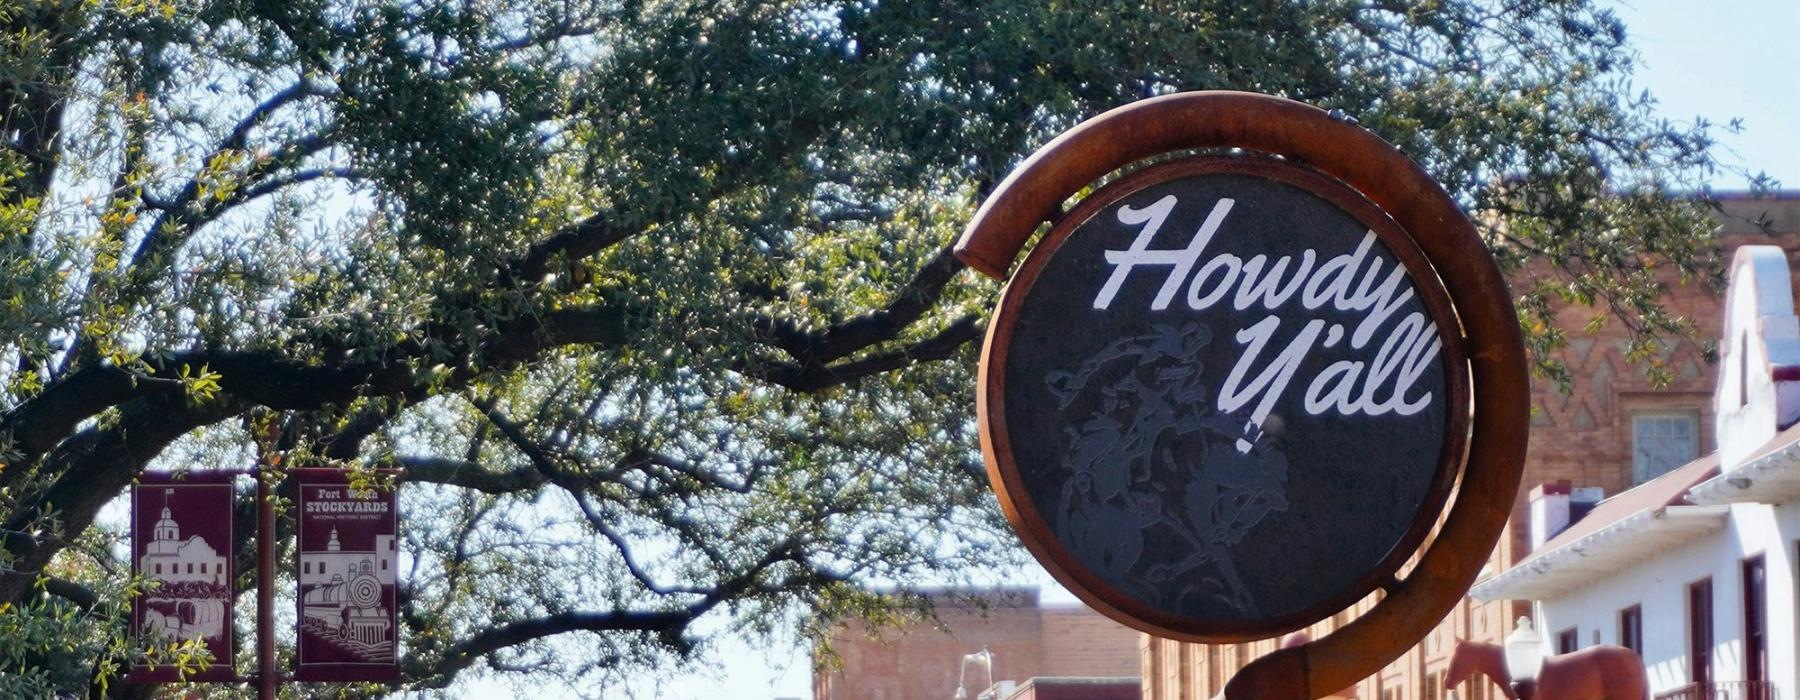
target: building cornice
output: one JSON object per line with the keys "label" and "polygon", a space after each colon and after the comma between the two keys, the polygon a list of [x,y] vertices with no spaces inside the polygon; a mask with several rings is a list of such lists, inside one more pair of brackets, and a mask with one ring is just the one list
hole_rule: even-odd
{"label": "building cornice", "polygon": [[1741,465],[1693,486],[1687,493],[1687,499],[1692,503],[1706,505],[1755,502],[1760,503],[1783,503],[1800,497],[1800,442],[1795,442],[1775,450],[1748,460]]}
{"label": "building cornice", "polygon": [[1595,580],[1616,575],[1630,566],[1723,527],[1729,508],[1722,505],[1669,505],[1643,510],[1618,520],[1584,536],[1533,556],[1518,565],[1476,584],[1470,591],[1471,596],[1482,602],[1555,598]]}

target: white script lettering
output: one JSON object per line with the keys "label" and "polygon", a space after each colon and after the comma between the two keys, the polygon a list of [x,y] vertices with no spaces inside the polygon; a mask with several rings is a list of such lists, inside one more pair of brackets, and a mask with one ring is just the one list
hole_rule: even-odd
{"label": "white script lettering", "polygon": [[[1234,310],[1278,310],[1294,302],[1309,311],[1325,308],[1359,315],[1344,351],[1363,350],[1397,317],[1370,358],[1335,360],[1309,382],[1302,395],[1304,409],[1315,416],[1331,410],[1343,415],[1414,415],[1431,404],[1431,391],[1408,397],[1442,350],[1436,324],[1419,312],[1399,313],[1414,297],[1405,268],[1397,263],[1390,267],[1372,251],[1378,235],[1368,230],[1353,251],[1322,260],[1315,249],[1275,258],[1260,254],[1246,260],[1227,252],[1201,260],[1236,204],[1232,198],[1219,198],[1184,248],[1154,249],[1150,245],[1181,201],[1169,194],[1146,207],[1119,206],[1115,216],[1119,223],[1141,227],[1127,250],[1105,250],[1105,258],[1114,268],[1094,299],[1093,309],[1108,310],[1132,272],[1142,266],[1169,267],[1168,273],[1150,304],[1150,311],[1165,311],[1186,283],[1185,303],[1193,310],[1211,309],[1229,296]],[[1283,323],[1278,315],[1269,315],[1233,335],[1243,348],[1218,395],[1218,409],[1229,414],[1249,405],[1251,423],[1259,428],[1323,334],[1325,348],[1338,348],[1346,324],[1309,319],[1275,357],[1266,359],[1264,350],[1274,343]]]}

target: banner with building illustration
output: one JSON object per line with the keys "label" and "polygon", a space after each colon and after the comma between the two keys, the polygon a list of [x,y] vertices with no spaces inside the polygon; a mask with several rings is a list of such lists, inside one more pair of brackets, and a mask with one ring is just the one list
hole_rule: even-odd
{"label": "banner with building illustration", "polygon": [[384,681],[398,678],[396,613],[397,517],[394,490],[373,484],[353,483],[347,471],[304,469],[293,472],[297,482],[299,623],[295,679],[303,681]]}
{"label": "banner with building illustration", "polygon": [[[229,474],[146,472],[132,491],[132,573],[147,580],[144,591],[133,600],[132,618],[140,648],[148,651],[134,665],[127,680],[141,683],[236,680],[233,663],[235,644],[233,617],[233,476]],[[176,665],[178,657],[191,657],[193,639],[211,653],[211,661],[204,670]]]}

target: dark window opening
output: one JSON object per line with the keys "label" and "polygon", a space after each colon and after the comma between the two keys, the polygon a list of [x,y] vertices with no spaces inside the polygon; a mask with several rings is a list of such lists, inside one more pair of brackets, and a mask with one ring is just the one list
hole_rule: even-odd
{"label": "dark window opening", "polygon": [[1746,406],[1748,402],[1748,378],[1749,366],[1748,362],[1749,334],[1747,330],[1741,334],[1742,340],[1736,349],[1738,357],[1739,381],[1739,408]]}
{"label": "dark window opening", "polygon": [[1689,661],[1691,681],[1697,684],[1711,683],[1710,663],[1713,638],[1712,582],[1709,578],[1690,584],[1688,591],[1689,643]]}
{"label": "dark window opening", "polygon": [[1573,652],[1579,650],[1579,637],[1577,628],[1569,628],[1558,633],[1556,647],[1558,654],[1564,654]]}
{"label": "dark window opening", "polygon": [[1444,672],[1431,672],[1424,676],[1420,696],[1422,700],[1443,700],[1443,688]]}
{"label": "dark window opening", "polygon": [[1742,565],[1743,579],[1743,603],[1745,639],[1745,679],[1751,681],[1764,681],[1768,680],[1767,667],[1767,636],[1766,591],[1764,558],[1759,555],[1744,561]]}
{"label": "dark window opening", "polygon": [[1619,645],[1643,655],[1643,642],[1642,635],[1643,631],[1642,608],[1638,604],[1619,611]]}

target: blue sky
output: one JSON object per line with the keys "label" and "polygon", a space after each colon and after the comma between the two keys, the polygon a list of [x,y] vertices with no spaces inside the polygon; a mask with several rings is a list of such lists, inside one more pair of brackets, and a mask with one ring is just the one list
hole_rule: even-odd
{"label": "blue sky", "polygon": [[[1721,159],[1764,172],[1782,181],[1785,190],[1800,188],[1800,62],[1791,49],[1794,36],[1800,31],[1800,4],[1791,0],[1736,0],[1705,2],[1697,0],[1634,0],[1616,5],[1643,60],[1638,72],[1640,84],[1660,100],[1659,111],[1670,119],[1688,121],[1699,115],[1721,125],[1735,116],[1744,120],[1743,134],[1721,137]],[[1712,182],[1716,189],[1742,189],[1746,184],[1742,179],[1723,175]]]}
{"label": "blue sky", "polygon": [[[1722,126],[1734,117],[1743,119],[1743,133],[1735,135],[1720,134],[1721,161],[1753,171],[1762,171],[1782,181],[1785,189],[1800,189],[1800,59],[1790,49],[1793,38],[1800,35],[1800,3],[1795,0],[1637,0],[1614,4],[1642,56],[1636,82],[1659,99],[1658,111],[1671,121],[1690,122],[1699,116]],[[726,642],[712,650],[719,665],[705,671],[668,679],[659,689],[643,688],[643,696],[684,700],[688,698],[730,698],[734,700],[769,700],[782,697],[810,698],[810,673],[804,649],[754,648],[737,642]],[[1046,602],[1074,601],[1070,594],[1057,588],[1039,567],[1032,565],[1012,579],[1041,581]],[[1710,182],[1718,190],[1746,189],[1746,179],[1731,173],[1721,173]]]}

